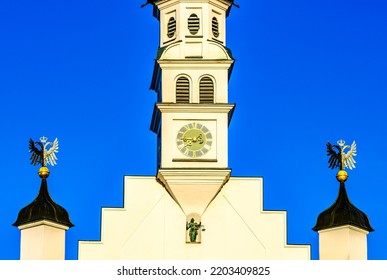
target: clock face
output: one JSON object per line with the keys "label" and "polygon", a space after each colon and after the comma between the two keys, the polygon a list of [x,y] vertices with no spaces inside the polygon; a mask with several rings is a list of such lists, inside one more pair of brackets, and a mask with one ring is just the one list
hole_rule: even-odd
{"label": "clock face", "polygon": [[194,123],[189,123],[180,128],[180,130],[178,131],[176,139],[177,147],[181,153],[188,157],[193,158],[200,157],[206,154],[211,148],[213,140],[212,135],[209,129],[203,125],[199,123],[193,122]]}

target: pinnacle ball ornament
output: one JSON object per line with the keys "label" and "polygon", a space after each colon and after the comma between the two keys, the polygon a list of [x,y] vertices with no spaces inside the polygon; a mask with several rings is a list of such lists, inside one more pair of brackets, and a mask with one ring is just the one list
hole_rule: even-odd
{"label": "pinnacle ball ornament", "polygon": [[44,166],[40,168],[38,172],[39,177],[43,179],[45,179],[49,176],[50,172],[48,168],[45,166]]}
{"label": "pinnacle ball ornament", "polygon": [[344,170],[339,170],[336,175],[336,179],[341,183],[344,183],[348,178],[348,173]]}

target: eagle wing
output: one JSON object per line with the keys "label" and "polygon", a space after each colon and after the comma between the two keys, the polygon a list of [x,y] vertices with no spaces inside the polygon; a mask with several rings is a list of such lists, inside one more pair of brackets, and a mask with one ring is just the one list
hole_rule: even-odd
{"label": "eagle wing", "polygon": [[[331,142],[327,142],[327,155],[330,157],[328,161],[329,167],[329,168],[333,169],[337,167],[340,167],[341,157],[340,147],[337,145],[333,145],[329,143]],[[335,147],[338,151],[337,153],[334,149]]]}
{"label": "eagle wing", "polygon": [[37,164],[41,164],[42,162],[42,151],[41,151],[37,148],[36,147],[34,142],[30,137],[29,144],[29,152],[32,153],[31,158],[30,156],[31,164],[35,166]]}
{"label": "eagle wing", "polygon": [[356,156],[356,144],[354,140],[351,146],[349,151],[345,154],[344,153],[344,157],[343,161],[346,168],[352,169],[356,167],[355,166],[356,161],[354,160],[354,156]]}
{"label": "eagle wing", "polygon": [[56,154],[58,151],[59,146],[57,137],[56,139],[55,137],[54,143],[53,141],[51,148],[45,153],[45,159],[46,163],[51,165],[52,166],[56,165],[57,164],[56,161],[57,159]]}

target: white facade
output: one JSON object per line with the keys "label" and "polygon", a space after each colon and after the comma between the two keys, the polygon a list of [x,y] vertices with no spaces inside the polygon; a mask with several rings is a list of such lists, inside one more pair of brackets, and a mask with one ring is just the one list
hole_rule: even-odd
{"label": "white facade", "polygon": [[212,202],[201,217],[204,230],[201,231],[201,243],[187,243],[186,217],[178,205],[164,188],[152,177],[136,177],[126,176],[125,181],[125,200],[124,208],[103,208],[101,226],[101,241],[79,241],[79,259],[216,259],[294,259],[305,260],[310,259],[310,245],[288,245],[286,238],[286,211],[264,211],[262,205],[263,201],[262,192],[262,178],[231,178]]}

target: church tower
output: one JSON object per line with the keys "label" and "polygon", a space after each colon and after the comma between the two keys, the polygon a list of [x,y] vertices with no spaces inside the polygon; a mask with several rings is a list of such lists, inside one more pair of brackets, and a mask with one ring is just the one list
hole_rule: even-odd
{"label": "church tower", "polygon": [[263,209],[263,179],[259,177],[232,177],[228,164],[228,127],[235,105],[228,102],[228,84],[234,61],[226,45],[226,19],[234,3],[230,0],[148,0],[146,4],[153,5],[153,14],[160,22],[160,41],[154,68],[151,87],[157,94],[157,101],[154,107],[150,129],[158,136],[157,176],[124,176],[124,204],[122,208],[103,208],[101,215],[101,239],[97,241],[79,241],[79,259],[144,259],[148,260],[171,259],[175,260],[226,259],[310,259],[310,247],[306,245],[288,245],[286,238],[286,211],[267,211]]}
{"label": "church tower", "polygon": [[230,51],[226,46],[226,19],[234,2],[229,0],[189,1],[184,0],[163,0],[159,1],[147,1],[153,5],[153,13],[160,23],[160,44],[154,68],[151,87],[157,94],[157,102],[154,108],[151,125],[151,130],[158,136],[158,163],[157,178],[180,206],[189,220],[192,215],[200,218],[206,208],[222,187],[228,181],[231,171],[228,167],[228,127],[235,105],[228,103],[228,81],[230,77],[234,61]]}

